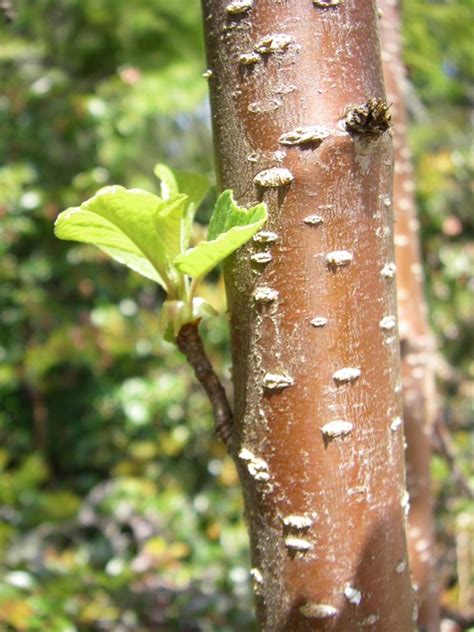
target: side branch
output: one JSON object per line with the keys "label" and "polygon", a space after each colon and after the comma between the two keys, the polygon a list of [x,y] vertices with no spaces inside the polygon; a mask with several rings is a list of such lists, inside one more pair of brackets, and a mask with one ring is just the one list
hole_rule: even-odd
{"label": "side branch", "polygon": [[204,349],[202,339],[199,333],[197,323],[188,323],[181,328],[177,337],[177,345],[180,351],[186,356],[187,360],[192,367],[196,377],[204,389],[208,397],[211,404],[215,423],[215,431],[218,437],[227,445],[231,436],[233,416],[231,408],[224,388],[214,370]]}

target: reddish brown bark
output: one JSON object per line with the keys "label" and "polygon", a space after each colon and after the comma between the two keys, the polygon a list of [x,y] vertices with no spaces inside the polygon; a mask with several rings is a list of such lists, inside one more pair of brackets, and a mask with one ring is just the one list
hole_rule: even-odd
{"label": "reddish brown bark", "polygon": [[400,14],[397,0],[382,0],[380,6],[382,13],[380,24],[385,78],[388,100],[393,103],[391,107],[394,125],[395,168],[394,179],[395,247],[397,270],[398,307],[402,358],[404,424],[407,444],[406,455],[407,485],[410,497],[408,524],[409,559],[419,607],[418,623],[421,629],[431,632],[439,631],[439,617],[438,594],[434,571],[435,559],[434,548],[434,522],[430,470],[431,442],[435,396],[431,337],[426,315],[426,307],[422,284],[422,271],[413,175],[407,132],[407,119],[405,105],[405,77],[401,54]]}
{"label": "reddish brown bark", "polygon": [[407,632],[413,628],[413,598],[406,558],[404,515],[407,499],[404,484],[399,365],[391,207],[392,148],[387,126],[375,4],[368,0],[329,2],[259,0],[252,3],[203,0],[218,177],[222,188],[232,188],[239,203],[249,204],[263,198],[269,207],[268,233],[239,251],[225,267],[230,312],[235,391],[233,445],[244,492],[246,515],[249,527],[258,618],[267,631],[356,630]]}

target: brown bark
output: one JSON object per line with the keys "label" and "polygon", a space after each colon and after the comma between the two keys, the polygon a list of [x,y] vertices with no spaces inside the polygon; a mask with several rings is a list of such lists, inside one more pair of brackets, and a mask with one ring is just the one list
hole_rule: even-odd
{"label": "brown bark", "polygon": [[426,305],[423,293],[421,260],[416,207],[414,195],[414,182],[407,133],[407,119],[405,105],[405,77],[401,54],[400,14],[397,0],[381,0],[382,15],[380,21],[385,80],[394,123],[395,168],[394,173],[395,255],[396,253],[398,306],[402,364],[404,425],[407,444],[406,455],[407,485],[410,498],[410,508],[408,518],[408,538],[410,566],[417,595],[419,610],[418,622],[420,629],[432,632],[439,630],[439,616],[438,593],[434,569],[435,562],[434,543],[434,521],[430,471],[431,444],[432,428],[434,420],[434,382],[432,341],[426,315]]}
{"label": "brown bark", "polygon": [[241,249],[225,267],[230,314],[235,394],[233,445],[244,492],[245,510],[251,538],[252,574],[257,595],[257,612],[262,628],[271,632],[315,630],[407,632],[413,628],[414,603],[407,564],[404,519],[407,498],[404,484],[399,365],[391,207],[392,148],[387,126],[375,4],[368,0],[329,2],[259,0],[252,3],[203,0],[218,178],[222,188],[232,188],[239,203],[249,204],[263,198],[269,207],[268,235]]}

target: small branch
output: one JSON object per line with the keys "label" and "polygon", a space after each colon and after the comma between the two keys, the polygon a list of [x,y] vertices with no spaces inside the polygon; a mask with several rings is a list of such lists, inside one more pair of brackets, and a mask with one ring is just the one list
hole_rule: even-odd
{"label": "small branch", "polygon": [[197,322],[184,325],[179,332],[176,342],[179,349],[186,357],[189,363],[194,370],[196,377],[206,392],[211,404],[215,423],[215,431],[218,437],[227,445],[231,436],[233,417],[232,411],[227,398],[226,392],[214,370],[206,354],[201,337],[198,330],[198,324]]}
{"label": "small branch", "polygon": [[439,416],[434,425],[434,431],[435,449],[445,460],[451,470],[453,479],[460,494],[469,499],[474,499],[474,493],[467,482],[461,470],[457,464],[455,452],[450,432],[443,419]]}

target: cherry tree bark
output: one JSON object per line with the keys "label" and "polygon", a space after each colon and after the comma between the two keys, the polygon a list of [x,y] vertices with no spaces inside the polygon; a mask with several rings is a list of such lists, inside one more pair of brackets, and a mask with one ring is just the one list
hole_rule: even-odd
{"label": "cherry tree bark", "polygon": [[423,280],[418,231],[419,226],[414,195],[414,180],[407,134],[407,118],[405,104],[406,80],[401,54],[400,12],[397,0],[383,0],[379,3],[382,13],[380,21],[383,65],[388,100],[393,103],[391,109],[394,125],[395,166],[393,199],[395,218],[395,252],[396,256],[399,323],[402,358],[404,426],[407,444],[406,455],[407,485],[410,498],[408,525],[409,560],[419,607],[418,623],[422,631],[433,632],[439,631],[439,616],[438,593],[434,570],[435,561],[434,544],[434,521],[430,471],[431,441],[434,420],[435,404],[432,339],[426,316],[426,305],[423,293]]}
{"label": "cherry tree bark", "polygon": [[266,200],[270,216],[265,229],[226,263],[225,273],[231,322],[235,406],[231,448],[241,478],[251,543],[252,571],[261,628],[268,631],[359,630],[407,632],[413,629],[414,603],[407,561],[404,517],[409,503],[404,480],[402,410],[391,207],[392,149],[382,76],[375,4],[370,0],[257,0],[203,0],[203,6],[218,179],[221,188],[231,188],[240,205]]}

